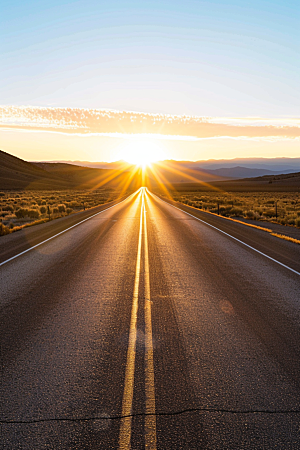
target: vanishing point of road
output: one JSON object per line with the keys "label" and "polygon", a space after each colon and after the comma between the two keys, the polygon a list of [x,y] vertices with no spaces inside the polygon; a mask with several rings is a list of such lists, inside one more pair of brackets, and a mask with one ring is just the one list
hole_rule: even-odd
{"label": "vanishing point of road", "polygon": [[263,231],[185,207],[178,208],[142,188],[124,200],[3,237],[0,242],[1,324],[0,448],[6,450],[141,449],[284,450],[300,448],[300,246],[277,238]]}

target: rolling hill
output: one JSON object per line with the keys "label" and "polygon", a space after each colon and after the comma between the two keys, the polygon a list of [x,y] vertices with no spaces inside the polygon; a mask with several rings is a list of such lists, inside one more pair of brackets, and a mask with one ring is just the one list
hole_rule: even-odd
{"label": "rolling hill", "polygon": [[59,189],[68,188],[68,183],[63,178],[57,177],[57,175],[49,173],[43,169],[21,159],[0,150],[0,189],[51,189],[55,188]]}
{"label": "rolling hill", "polygon": [[138,186],[138,179],[131,179],[130,172],[110,169],[101,169],[89,168],[61,163],[30,163],[0,150],[0,189],[94,189],[99,187],[120,188],[126,186],[133,189]]}
{"label": "rolling hill", "polygon": [[[142,169],[138,169],[134,166],[119,160],[115,165],[103,164],[105,168],[86,167],[72,163],[50,162],[28,162],[0,150],[0,189],[93,189],[103,187],[115,189],[136,189],[141,186],[142,176],[141,178]],[[143,179],[143,184],[153,189],[161,184],[168,187],[184,185],[197,186],[202,190],[207,188],[211,185],[218,189],[225,190],[290,190],[300,190],[300,172],[279,174],[268,169],[260,169],[240,167],[225,167],[217,169],[201,169],[192,161],[164,161],[153,164],[145,173]],[[99,167],[103,163],[94,163]],[[258,177],[253,175],[264,175]]]}

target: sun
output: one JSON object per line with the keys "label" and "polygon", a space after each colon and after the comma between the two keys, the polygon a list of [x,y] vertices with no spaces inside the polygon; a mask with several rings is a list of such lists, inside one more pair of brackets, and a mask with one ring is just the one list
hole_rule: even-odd
{"label": "sun", "polygon": [[133,140],[126,145],[122,151],[123,159],[128,162],[135,165],[145,168],[152,163],[165,158],[164,152],[162,148],[158,145],[150,140],[142,139]]}

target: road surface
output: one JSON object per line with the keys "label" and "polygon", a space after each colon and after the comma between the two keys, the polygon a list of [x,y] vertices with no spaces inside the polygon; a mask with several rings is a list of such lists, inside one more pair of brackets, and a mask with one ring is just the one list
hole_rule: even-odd
{"label": "road surface", "polygon": [[0,247],[1,301],[1,377],[0,448],[6,450],[81,449],[233,449],[300,449],[300,246],[274,237],[265,232],[186,208],[186,213],[142,188],[119,204],[96,213],[68,230],[49,239],[50,228],[39,236],[38,227],[33,235],[5,236]]}

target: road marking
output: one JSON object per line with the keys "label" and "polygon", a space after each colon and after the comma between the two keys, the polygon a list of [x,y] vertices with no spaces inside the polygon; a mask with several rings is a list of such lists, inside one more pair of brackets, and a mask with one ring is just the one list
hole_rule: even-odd
{"label": "road marking", "polygon": [[122,406],[122,416],[127,416],[122,418],[120,426],[119,443],[119,450],[129,450],[131,447],[130,443],[131,439],[131,419],[132,407],[134,384],[135,359],[136,353],[136,345],[137,331],[136,327],[138,307],[138,302],[139,286],[141,266],[142,229],[143,227],[143,213],[144,197],[142,193],[142,202],[140,216],[140,224],[139,231],[138,248],[136,266],[133,297],[131,315],[129,337],[126,366],[125,375],[125,379]]}
{"label": "road marking", "polygon": [[0,263],[0,267],[9,262],[26,253],[53,239],[66,232],[85,222],[98,215],[105,212],[114,207],[121,204],[122,203],[129,199],[131,196],[136,194],[136,192],[135,192],[125,199],[118,203],[87,218],[64,230],[49,238],[39,243],[20,253]]}
{"label": "road marking", "polygon": [[147,228],[145,202],[144,205],[144,269],[145,297],[144,302],[145,324],[145,387],[146,401],[145,432],[145,450],[156,450],[156,428],[155,405],[155,389],[154,372],[153,349],[152,329],[151,308],[150,282],[148,248]]}
{"label": "road marking", "polygon": [[278,264],[296,274],[300,276],[300,273],[297,271],[288,266],[273,258],[260,251],[240,240],[231,235],[216,227],[193,215],[163,200],[154,194],[153,194],[148,191],[151,196],[154,196],[168,205],[192,217],[197,220],[214,229],[220,232],[238,242],[272,261]]}
{"label": "road marking", "polygon": [[137,320],[139,289],[139,284],[141,276],[141,266],[142,242],[144,246],[144,302],[145,324],[145,409],[146,413],[145,418],[145,450],[156,450],[156,440],[155,393],[152,331],[151,308],[150,283],[148,245],[145,203],[145,189],[141,190],[142,200],[140,218],[140,222],[136,268],[129,334],[129,342],[128,346],[122,407],[122,417],[120,426],[119,445],[119,450],[130,450],[131,446],[132,422],[131,418],[133,398],[137,332]]}

